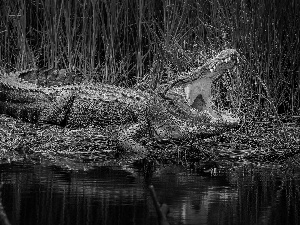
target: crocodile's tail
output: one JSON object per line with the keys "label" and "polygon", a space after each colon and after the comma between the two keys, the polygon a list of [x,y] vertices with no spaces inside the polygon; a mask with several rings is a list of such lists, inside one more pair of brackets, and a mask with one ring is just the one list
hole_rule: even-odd
{"label": "crocodile's tail", "polygon": [[40,122],[54,124],[62,126],[66,126],[66,117],[75,98],[72,91],[62,91],[57,95],[53,93],[46,93],[45,89],[37,87],[36,85],[18,81],[10,77],[2,77],[0,80],[0,113],[8,115],[22,120],[27,122],[36,123]]}

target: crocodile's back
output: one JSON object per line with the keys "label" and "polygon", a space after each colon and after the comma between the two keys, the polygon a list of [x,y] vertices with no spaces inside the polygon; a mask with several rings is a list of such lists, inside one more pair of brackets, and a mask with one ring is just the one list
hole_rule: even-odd
{"label": "crocodile's back", "polygon": [[67,117],[67,122],[68,126],[75,127],[85,127],[91,125],[101,127],[112,125],[120,125],[129,123],[137,121],[137,116],[129,106],[129,104],[123,102],[119,102],[117,99],[108,101],[104,101],[103,99],[97,98],[85,98],[79,95],[75,99],[71,107]]}
{"label": "crocodile's back", "polygon": [[29,83],[24,82],[10,78],[0,78],[0,113],[5,114],[30,122],[37,122],[50,123],[64,126],[77,127],[83,127],[91,125],[96,126],[119,125],[137,121],[137,116],[140,106],[146,105],[150,95],[137,90],[127,89],[111,85],[101,84],[73,85],[69,85],[58,87],[51,87],[45,88]]}

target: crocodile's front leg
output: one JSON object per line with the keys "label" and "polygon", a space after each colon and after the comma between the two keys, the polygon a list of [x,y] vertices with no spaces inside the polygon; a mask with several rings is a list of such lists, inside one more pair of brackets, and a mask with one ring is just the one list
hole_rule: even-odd
{"label": "crocodile's front leg", "polygon": [[73,91],[69,90],[63,90],[52,102],[42,109],[41,113],[40,114],[39,122],[44,123],[54,124],[62,126],[66,126],[67,124],[67,118],[75,99],[78,96]]}
{"label": "crocodile's front leg", "polygon": [[144,104],[139,105],[139,104],[135,102],[131,104],[126,102],[122,102],[117,100],[103,100],[103,98],[93,98],[93,97],[77,95],[72,104],[70,111],[67,116],[67,126],[72,129],[82,128],[91,126],[99,128],[99,132],[102,132],[108,136],[112,140],[116,142],[119,147],[130,153],[138,153],[138,155],[142,157],[146,155],[147,151],[145,147],[139,143],[140,137],[143,137],[147,130],[147,121],[143,115],[145,110],[139,108],[144,108]]}
{"label": "crocodile's front leg", "polygon": [[120,129],[117,135],[117,139],[119,146],[123,148],[126,152],[135,153],[137,153],[139,158],[144,158],[146,157],[148,152],[146,148],[142,145],[136,141],[137,136],[140,136],[141,134],[145,134],[147,125],[143,123],[136,123],[134,124],[129,125],[131,126],[124,127]]}

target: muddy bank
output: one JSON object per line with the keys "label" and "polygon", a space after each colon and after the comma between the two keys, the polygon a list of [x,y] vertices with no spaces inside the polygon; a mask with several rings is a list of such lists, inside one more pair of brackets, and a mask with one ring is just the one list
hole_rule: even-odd
{"label": "muddy bank", "polygon": [[[208,162],[215,162],[212,167],[216,167],[226,165],[246,165],[250,164],[259,165],[283,166],[287,163],[298,162],[295,159],[299,158],[300,140],[300,128],[295,123],[278,127],[269,124],[257,123],[247,124],[238,129],[240,130],[233,130],[222,135],[203,140],[189,141],[179,143],[171,142],[160,142],[149,140],[143,144],[149,148],[148,160],[156,163],[170,163],[184,165],[187,169],[200,170]],[[2,163],[17,161],[29,161],[40,163],[54,164],[63,167],[74,169],[86,168],[101,165],[119,164],[126,165],[140,160],[138,155],[125,152],[117,146],[114,140],[110,139],[109,135],[103,130],[94,127],[74,130],[51,125],[38,125],[23,122],[4,115],[0,115],[0,122],[1,126],[0,135],[1,140],[0,149],[0,158]]]}

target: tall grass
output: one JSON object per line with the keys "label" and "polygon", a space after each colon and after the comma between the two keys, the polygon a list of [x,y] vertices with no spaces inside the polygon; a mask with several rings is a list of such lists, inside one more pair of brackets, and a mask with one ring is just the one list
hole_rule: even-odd
{"label": "tall grass", "polygon": [[299,78],[300,73],[299,68],[299,60],[300,44],[299,40],[300,24],[300,2],[296,0],[286,2],[275,0],[269,0],[259,1],[255,0],[245,1],[234,1],[216,0],[214,9],[216,10],[214,20],[215,26],[221,28],[228,36],[232,46],[240,50],[246,57],[246,63],[243,70],[243,78],[245,94],[258,99],[259,107],[266,108],[270,108],[280,112],[288,110],[294,112],[298,110],[300,97],[299,92]]}
{"label": "tall grass", "polygon": [[127,86],[133,85],[147,75],[155,78],[158,83],[172,79],[179,73],[200,65],[208,58],[226,47],[235,48],[244,56],[244,63],[240,69],[242,86],[241,100],[244,105],[251,100],[251,105],[256,104],[258,108],[252,107],[255,112],[267,109],[273,114],[277,112],[285,111],[296,112],[300,105],[300,63],[299,59],[300,45],[299,41],[300,33],[300,2],[296,0],[283,1],[279,0],[157,0],[76,0],[72,1],[60,0],[17,0],[13,1],[0,1],[0,67],[5,71],[20,70],[33,67],[46,68],[66,68],[70,71],[79,71],[89,78],[108,83],[115,83]]}

